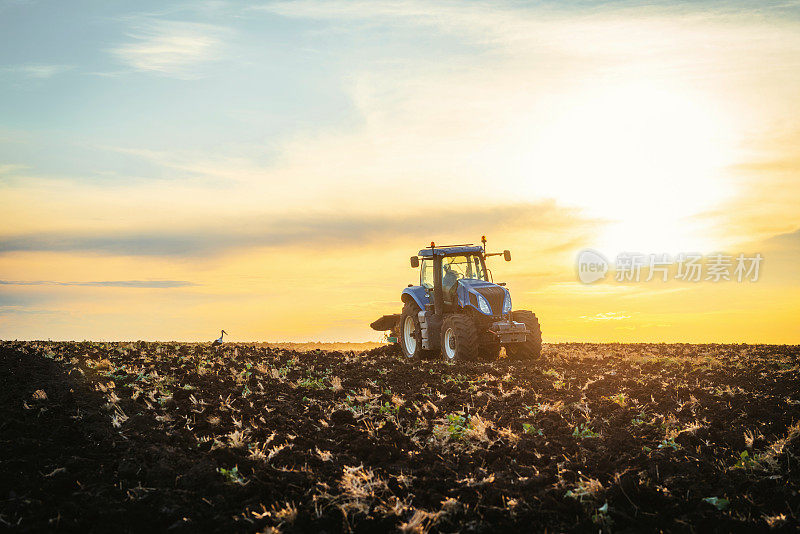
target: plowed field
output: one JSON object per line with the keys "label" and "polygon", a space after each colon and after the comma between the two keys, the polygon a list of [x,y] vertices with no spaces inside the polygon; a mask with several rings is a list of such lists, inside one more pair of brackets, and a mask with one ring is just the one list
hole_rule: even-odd
{"label": "plowed field", "polygon": [[800,347],[727,345],[545,345],[543,359],[526,366],[503,358],[493,363],[448,364],[440,361],[406,362],[391,346],[364,352],[300,352],[285,348],[227,344],[216,352],[208,344],[7,342],[0,343],[0,525],[14,530],[224,532],[302,531],[411,532],[594,531],[675,531],[798,530],[800,509]]}

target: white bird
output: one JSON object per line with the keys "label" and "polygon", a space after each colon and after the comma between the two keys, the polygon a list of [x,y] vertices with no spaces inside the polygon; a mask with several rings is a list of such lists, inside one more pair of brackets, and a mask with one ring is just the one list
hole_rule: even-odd
{"label": "white bird", "polygon": [[224,335],[228,333],[225,330],[221,330],[221,336],[217,339],[213,341],[212,346],[213,347],[218,347],[222,345]]}

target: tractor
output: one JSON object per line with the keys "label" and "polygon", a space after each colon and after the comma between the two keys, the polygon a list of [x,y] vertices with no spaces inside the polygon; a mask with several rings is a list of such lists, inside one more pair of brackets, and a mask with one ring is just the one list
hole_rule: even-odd
{"label": "tractor", "polygon": [[480,246],[471,244],[438,246],[433,242],[410,259],[411,268],[420,268],[420,285],[409,284],[401,293],[403,306],[401,314],[385,315],[370,325],[374,330],[390,332],[389,340],[400,344],[404,356],[409,359],[426,359],[440,356],[449,361],[491,361],[498,358],[501,347],[505,347],[507,357],[518,360],[529,361],[540,358],[542,341],[540,325],[534,313],[526,310],[512,310],[511,296],[504,283],[494,283],[491,271],[486,266],[487,257],[502,255],[506,261],[512,261],[509,249],[499,253],[487,253],[485,235]]}

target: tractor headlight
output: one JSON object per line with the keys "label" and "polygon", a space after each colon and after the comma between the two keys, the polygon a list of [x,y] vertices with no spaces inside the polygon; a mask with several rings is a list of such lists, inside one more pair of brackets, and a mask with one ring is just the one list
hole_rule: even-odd
{"label": "tractor headlight", "polygon": [[503,314],[507,314],[511,312],[512,308],[512,303],[511,299],[510,294],[506,294],[505,300],[504,300],[502,312]]}
{"label": "tractor headlight", "polygon": [[492,313],[491,308],[488,302],[482,295],[478,294],[477,296],[478,306],[481,312],[487,315],[491,315]]}

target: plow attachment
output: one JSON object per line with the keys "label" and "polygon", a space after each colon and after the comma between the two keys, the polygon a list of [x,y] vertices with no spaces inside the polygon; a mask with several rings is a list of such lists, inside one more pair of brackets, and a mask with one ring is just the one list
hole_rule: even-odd
{"label": "plow attachment", "polygon": [[390,341],[392,342],[396,342],[399,336],[400,328],[400,314],[392,314],[388,315],[384,315],[370,324],[371,328],[378,331],[389,331]]}

